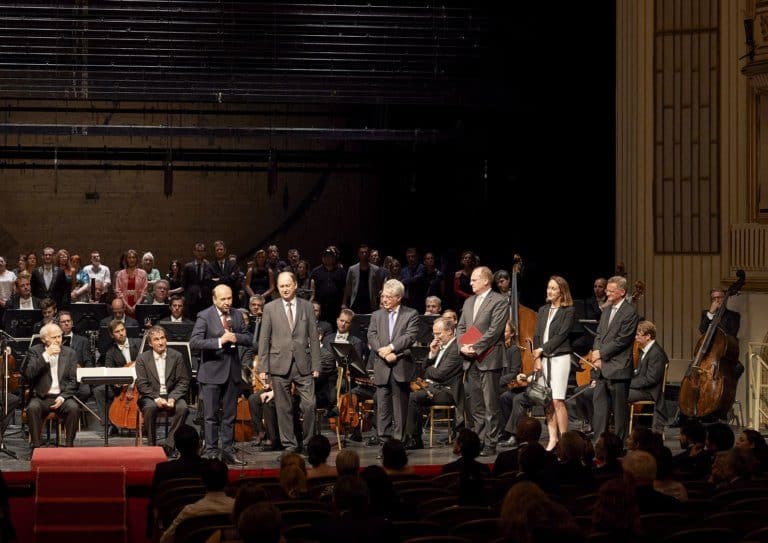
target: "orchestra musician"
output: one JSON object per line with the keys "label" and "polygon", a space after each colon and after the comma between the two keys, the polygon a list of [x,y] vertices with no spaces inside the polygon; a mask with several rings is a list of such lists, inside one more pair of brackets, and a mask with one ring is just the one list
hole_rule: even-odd
{"label": "orchestra musician", "polygon": [[363,353],[363,344],[361,340],[350,333],[351,327],[355,314],[351,309],[342,309],[336,320],[337,331],[326,334],[321,341],[321,365],[320,374],[316,382],[317,407],[326,407],[328,416],[337,416],[337,382],[338,378],[337,359],[331,343],[350,343],[357,352],[359,358],[362,359]]}
{"label": "orchestra musician", "polygon": [[451,320],[440,316],[433,323],[433,340],[429,346],[428,360],[430,364],[426,369],[423,381],[420,381],[420,389],[410,394],[405,432],[409,438],[406,444],[406,449],[411,450],[424,448],[421,429],[421,422],[426,407],[433,405],[456,405],[463,392],[460,388],[463,371],[463,359],[459,352],[455,336],[455,326]]}
{"label": "orchestra musician", "polygon": [[31,448],[34,449],[41,446],[41,433],[44,419],[49,412],[53,412],[64,421],[65,431],[65,446],[73,447],[78,425],[79,408],[73,397],[77,390],[76,365],[76,354],[74,350],[62,345],[62,332],[60,327],[52,322],[43,326],[40,332],[42,343],[31,347],[29,351],[27,363],[24,369],[24,376],[30,385],[32,396],[27,407],[27,415],[31,440]]}

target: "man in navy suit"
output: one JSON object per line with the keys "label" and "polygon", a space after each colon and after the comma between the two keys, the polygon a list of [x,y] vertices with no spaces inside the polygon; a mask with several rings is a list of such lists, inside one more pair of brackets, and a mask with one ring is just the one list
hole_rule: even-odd
{"label": "man in navy suit", "polygon": [[315,414],[315,380],[320,374],[320,339],[317,332],[314,310],[310,302],[296,296],[297,282],[293,273],[284,271],[277,276],[277,288],[281,297],[265,305],[261,326],[258,349],[260,378],[264,382],[271,377],[281,443],[288,451],[295,452],[302,450],[303,444],[299,444],[294,430],[291,391],[291,384],[295,385],[300,398],[300,408],[303,414],[303,437],[306,444],[314,434]]}
{"label": "man in navy suit", "polygon": [[606,290],[607,298],[610,303],[602,312],[593,347],[592,361],[603,377],[598,380],[593,396],[594,412],[594,431],[597,436],[608,430],[608,414],[613,409],[616,434],[622,441],[626,440],[628,427],[628,407],[627,403],[629,387],[633,372],[632,350],[639,320],[635,307],[625,300],[627,280],[621,276],[614,276],[608,280]]}
{"label": "man in navy suit", "polygon": [[411,357],[410,349],[418,334],[418,314],[414,309],[401,305],[405,290],[403,283],[395,279],[390,279],[384,285],[381,297],[382,308],[374,312],[371,317],[367,336],[374,370],[374,383],[376,387],[376,415],[377,421],[376,434],[368,443],[372,445],[392,439],[403,440],[410,392],[410,381],[414,378],[416,371],[415,365]]}
{"label": "man in navy suit", "polygon": [[[234,424],[241,377],[241,371],[237,345],[251,346],[253,339],[240,311],[230,311],[232,304],[232,290],[227,285],[218,285],[213,292],[213,306],[199,312],[190,339],[190,348],[200,350],[200,364],[197,377],[201,387],[201,393],[204,405],[204,456],[209,458],[220,457],[229,464],[243,465],[244,462],[236,458],[233,442]],[[221,405],[223,414],[219,423],[218,411]],[[219,437],[221,437],[221,448],[219,448]]]}

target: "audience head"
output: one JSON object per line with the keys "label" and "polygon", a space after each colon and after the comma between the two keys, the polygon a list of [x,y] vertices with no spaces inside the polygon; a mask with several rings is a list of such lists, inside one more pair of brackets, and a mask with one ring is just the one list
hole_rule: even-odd
{"label": "audience head", "polygon": [[340,513],[349,511],[361,513],[367,511],[370,501],[369,489],[366,483],[358,477],[348,476],[339,476],[334,486],[333,498],[336,511]]}
{"label": "audience head", "polygon": [[279,479],[280,486],[288,497],[292,499],[299,497],[307,491],[307,482],[305,470],[297,463],[293,463],[280,468]]}
{"label": "audience head", "polygon": [[209,460],[203,464],[201,472],[201,477],[204,485],[207,491],[223,491],[228,483],[228,468],[226,464],[220,460]]}
{"label": "audience head", "polygon": [[280,458],[280,468],[281,470],[290,465],[296,465],[300,467],[300,469],[306,473],[306,465],[303,457],[299,454],[291,452],[285,452]]}
{"label": "audience head", "polygon": [[537,543],[543,541],[569,541],[569,543],[585,541],[582,532],[567,509],[549,499],[536,484],[524,481],[513,485],[503,501],[500,522],[505,534],[520,543]]}
{"label": "audience head", "polygon": [[254,481],[246,481],[239,485],[236,494],[232,514],[233,524],[237,524],[239,518],[243,511],[250,506],[257,503],[269,501],[269,495],[261,485]]}
{"label": "audience head", "polygon": [[640,510],[635,495],[634,487],[627,481],[621,478],[615,478],[607,481],[600,486],[597,499],[593,508],[592,521],[593,531],[610,534],[616,537],[633,537],[639,535],[641,530],[640,519]]}
{"label": "audience head", "polygon": [[444,318],[450,319],[454,324],[454,326],[458,324],[458,316],[456,312],[457,311],[451,310],[449,309],[444,311],[441,316]]}
{"label": "audience head", "polygon": [[321,434],[318,434],[311,437],[307,445],[307,450],[308,460],[311,466],[316,467],[326,462],[330,454],[331,448],[330,442],[327,437],[326,437]]}
{"label": "audience head", "polygon": [[402,470],[407,465],[408,461],[407,452],[404,445],[400,440],[390,439],[382,446],[382,464],[385,469],[394,470]]}
{"label": "audience head", "polygon": [[601,434],[595,445],[595,457],[603,464],[611,464],[617,461],[623,452],[623,444],[621,439],[616,434],[606,431]]}
{"label": "audience head", "polygon": [[628,436],[626,445],[628,450],[643,450],[655,455],[663,445],[663,441],[660,434],[654,432],[649,428],[641,426],[635,426],[629,436]]}
{"label": "audience head", "polygon": [[751,429],[744,429],[740,434],[736,443],[736,448],[747,449],[753,449],[757,456],[764,455],[768,452],[768,445],[764,437],[758,431]]}
{"label": "audience head", "polygon": [[540,443],[536,442],[530,442],[527,446],[520,449],[518,458],[519,470],[529,476],[534,476],[542,472],[546,465],[546,451]]}
{"label": "audience head", "polygon": [[704,445],[706,438],[706,430],[702,423],[697,420],[690,419],[681,426],[679,437],[681,448],[684,449],[692,445],[697,444]]}
{"label": "audience head", "polygon": [[542,431],[542,427],[541,422],[537,419],[532,417],[524,416],[519,419],[516,429],[516,435],[518,443],[531,442],[538,442],[541,437]]}
{"label": "audience head", "polygon": [[473,460],[479,456],[481,451],[481,445],[479,437],[475,432],[467,428],[462,428],[455,439],[453,453],[459,455],[463,458]]}
{"label": "audience head", "polygon": [[657,471],[657,464],[655,458],[650,453],[640,450],[633,450],[628,452],[622,461],[622,467],[625,474],[629,474],[633,477],[634,481],[637,486],[644,486],[651,485],[656,477]]}
{"label": "audience head", "polygon": [[722,452],[727,451],[733,447],[735,442],[735,437],[733,431],[726,423],[712,423],[707,428],[706,442],[705,440],[706,449],[712,453]]}
{"label": "audience head", "polygon": [[358,454],[352,449],[347,448],[340,450],[336,456],[335,464],[339,477],[344,475],[357,476],[360,468],[360,459]]}
{"label": "audience head", "polygon": [[185,424],[179,427],[174,434],[176,447],[182,457],[188,457],[197,455],[199,451],[200,441],[198,432],[194,427]]}
{"label": "audience head", "polygon": [[747,449],[733,448],[725,453],[724,461],[722,467],[725,479],[730,481],[735,478],[746,479],[750,479],[759,472],[759,463],[751,449]]}
{"label": "audience head", "polygon": [[366,467],[361,471],[359,476],[361,480],[365,482],[369,490],[370,502],[370,507],[372,511],[380,514],[391,512],[398,499],[394,486],[386,472],[381,466],[375,465],[371,465]]}
{"label": "audience head", "polygon": [[584,439],[575,431],[567,431],[561,435],[557,445],[557,455],[560,461],[564,463],[582,463],[584,457],[585,447]]}
{"label": "audience head", "polygon": [[237,524],[238,532],[244,543],[278,543],[282,540],[281,517],[280,511],[273,505],[267,502],[260,502],[245,509],[241,515]]}

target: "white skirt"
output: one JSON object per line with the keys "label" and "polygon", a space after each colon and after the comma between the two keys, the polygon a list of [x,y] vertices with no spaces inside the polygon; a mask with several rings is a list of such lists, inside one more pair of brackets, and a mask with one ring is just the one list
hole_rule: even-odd
{"label": "white skirt", "polygon": [[556,400],[565,400],[571,364],[571,354],[567,354],[549,358],[549,363],[547,358],[542,358],[542,363],[543,373],[546,378],[548,365],[551,365],[552,375],[549,379],[549,383],[552,390],[552,397]]}

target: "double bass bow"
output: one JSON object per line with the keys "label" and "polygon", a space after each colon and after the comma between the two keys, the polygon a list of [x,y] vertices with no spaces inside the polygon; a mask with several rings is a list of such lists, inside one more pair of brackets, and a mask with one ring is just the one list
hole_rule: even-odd
{"label": "double bass bow", "polygon": [[735,398],[737,379],[735,371],[739,355],[739,347],[736,338],[726,335],[721,328],[720,324],[725,313],[728,298],[738,293],[745,283],[745,271],[737,270],[737,280],[727,289],[722,303],[712,319],[707,330],[697,342],[694,357],[682,380],[678,402],[680,411],[687,416],[697,418],[713,415],[722,417],[730,410]]}

